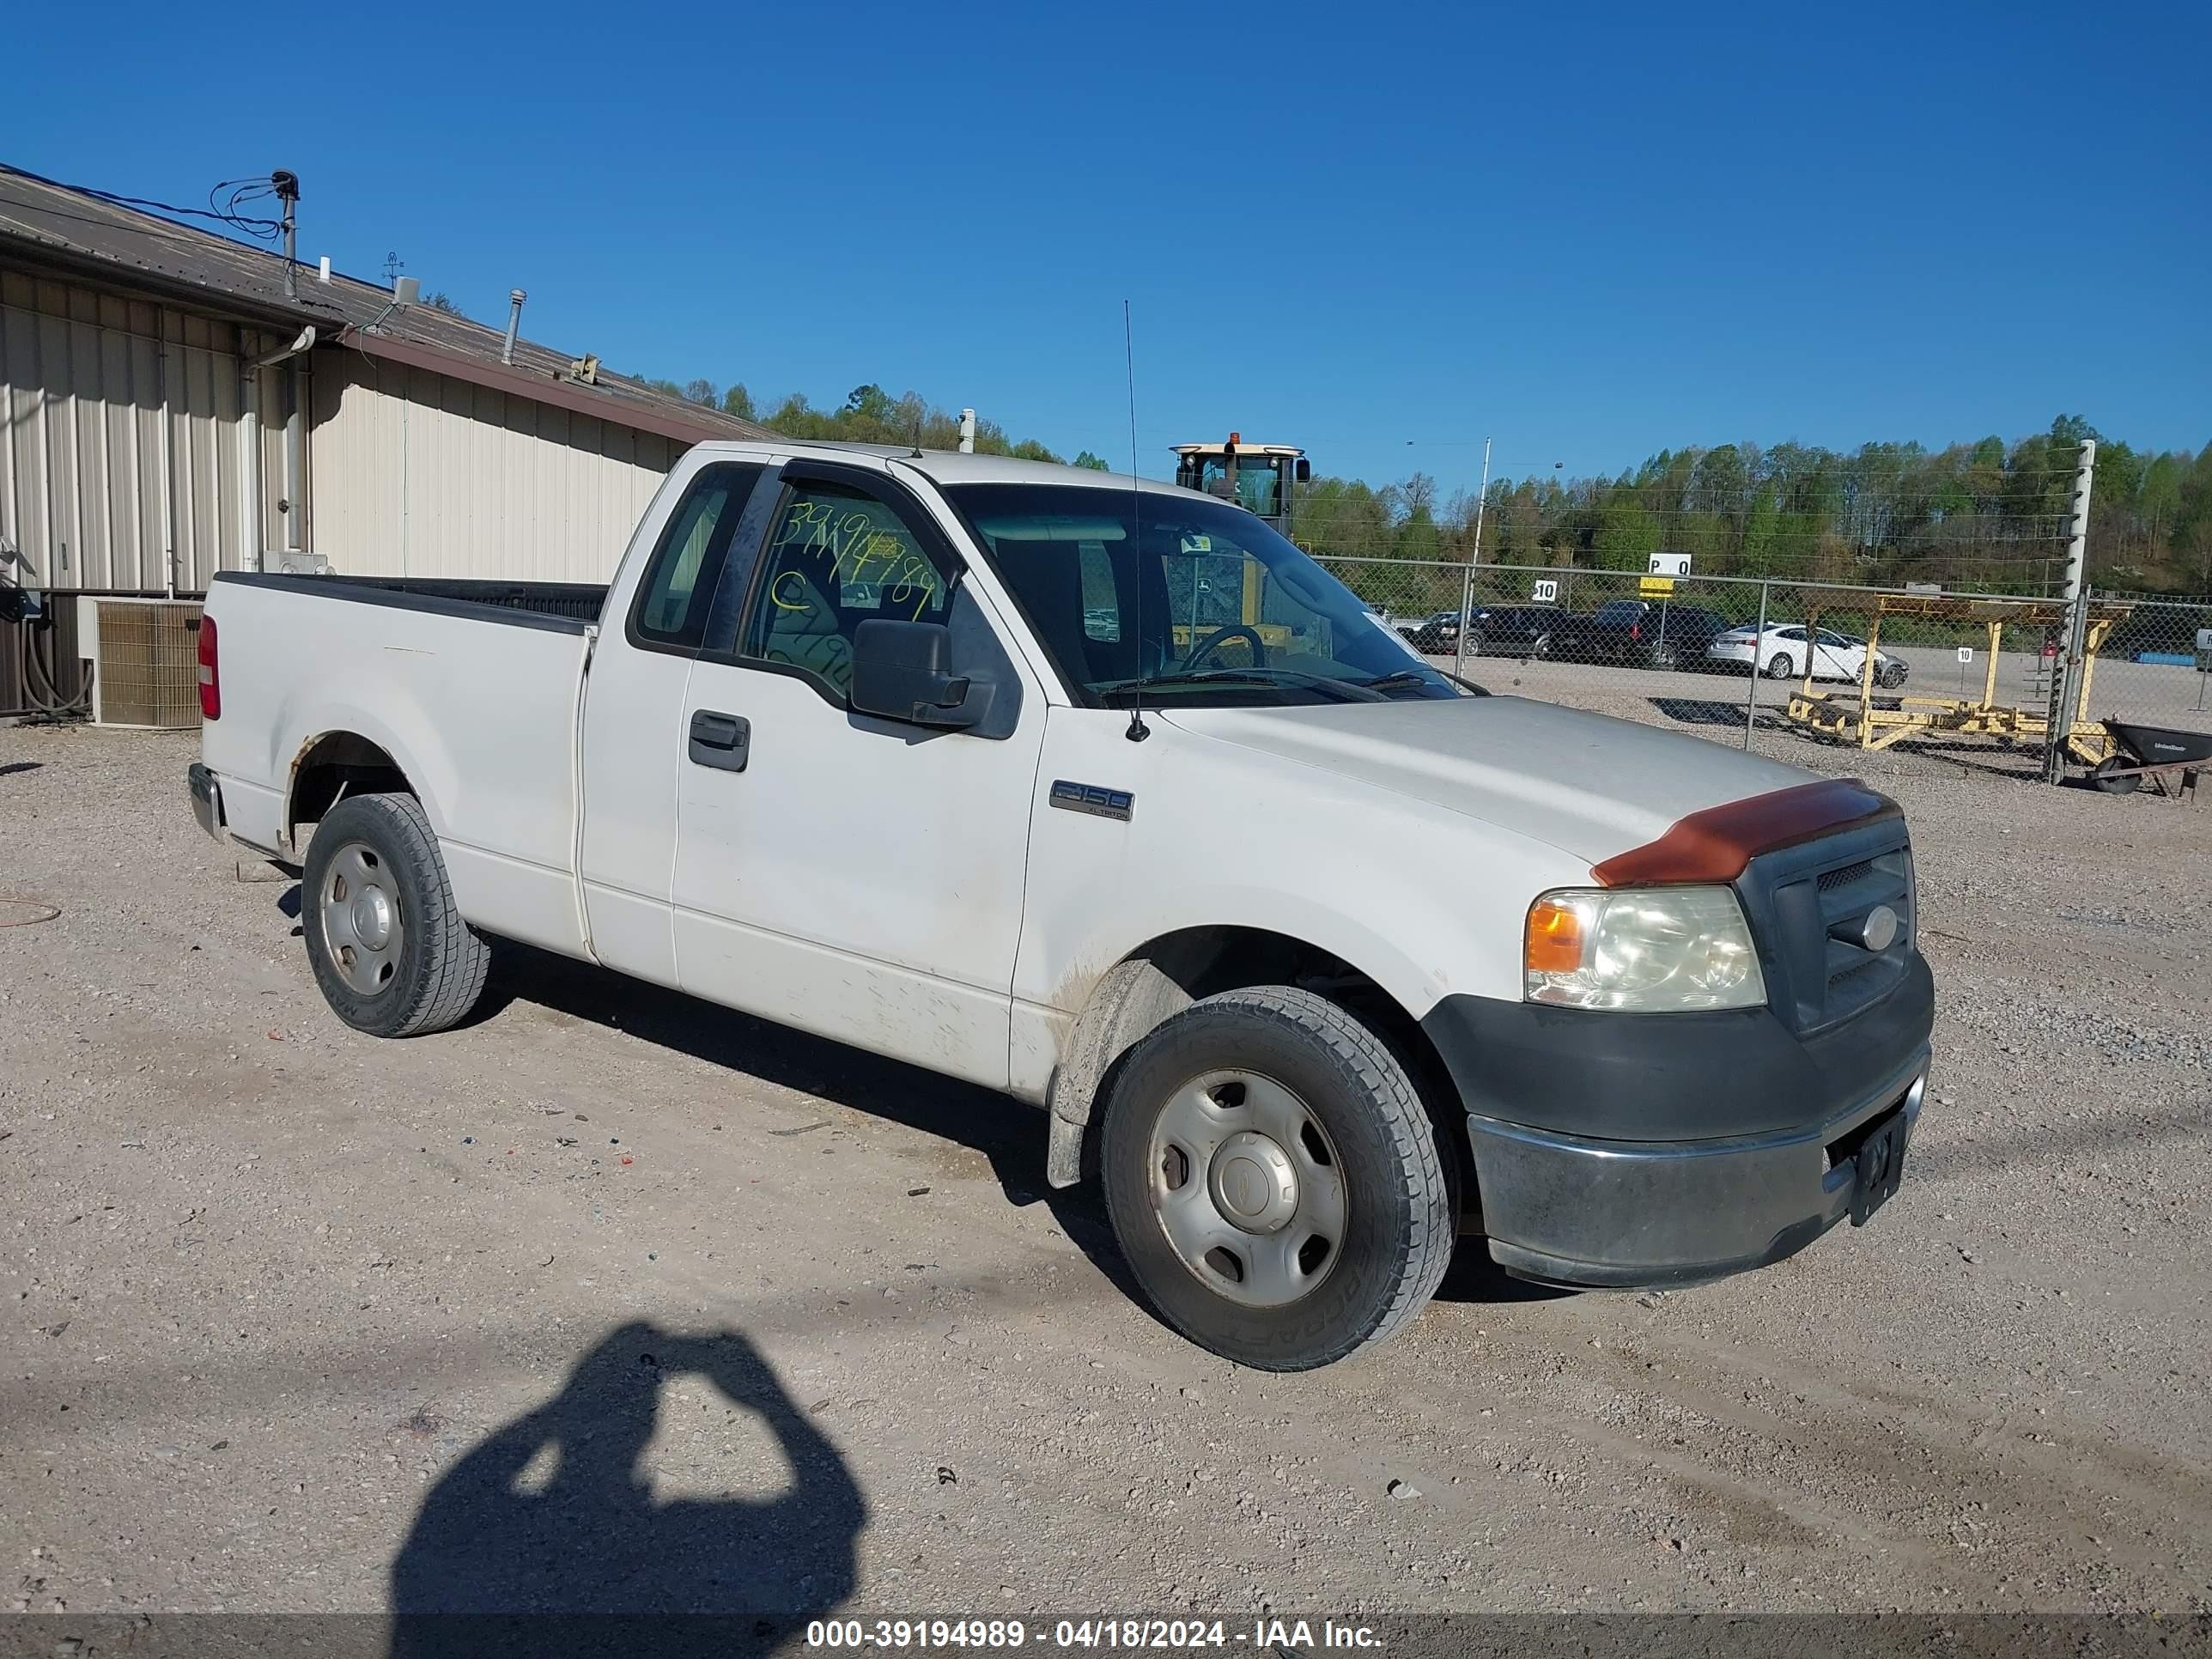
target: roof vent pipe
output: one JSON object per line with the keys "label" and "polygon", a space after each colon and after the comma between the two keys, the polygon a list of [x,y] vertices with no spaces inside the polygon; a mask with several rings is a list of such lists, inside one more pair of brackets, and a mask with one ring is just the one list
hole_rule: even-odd
{"label": "roof vent pipe", "polygon": [[976,416],[974,408],[963,408],[960,412],[958,452],[962,453],[974,453],[976,432]]}
{"label": "roof vent pipe", "polygon": [[511,307],[501,359],[502,364],[511,366],[514,362],[520,316],[526,297],[526,290],[517,288],[510,291]]}

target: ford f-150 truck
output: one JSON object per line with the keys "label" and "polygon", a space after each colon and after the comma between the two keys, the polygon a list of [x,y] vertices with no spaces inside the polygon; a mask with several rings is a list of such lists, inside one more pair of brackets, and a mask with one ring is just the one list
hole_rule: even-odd
{"label": "ford f-150 truck", "polygon": [[224,574],[212,586],[200,634],[203,756],[188,779],[196,814],[212,834],[301,867],[306,953],[331,1007],[353,1028],[395,1038],[451,1026],[479,995],[493,939],[515,939],[985,1085],[1042,1108],[1050,1181],[1097,1179],[1134,1279],[1175,1328],[1238,1363],[1285,1370],[1324,1364],[1388,1335],[1424,1305],[1464,1235],[1514,1274],[1565,1286],[1677,1285],[1774,1262],[1891,1196],[1923,1099],[1933,1010],[1905,824],[1882,795],[1694,738],[1480,690],[1428,666],[1346,588],[1261,520],[1229,503],[1162,484],[1000,459],[784,443],[700,445],[665,481],[608,589]]}

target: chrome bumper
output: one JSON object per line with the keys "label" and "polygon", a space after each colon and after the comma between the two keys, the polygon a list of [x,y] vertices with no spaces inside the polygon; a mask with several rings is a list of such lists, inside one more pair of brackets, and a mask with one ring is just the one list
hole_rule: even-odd
{"label": "chrome bumper", "polygon": [[1929,1059],[1925,1048],[1857,1105],[1823,1123],[1799,1129],[1728,1139],[1673,1142],[1599,1140],[1547,1132],[1478,1115],[1468,1119],[1492,1258],[1516,1276],[1561,1285],[1624,1288],[1696,1283],[1778,1261],[1814,1241],[1850,1212],[1856,1173],[1847,1149],[1854,1133],[1902,1106],[1908,1147],[1921,1109]]}
{"label": "chrome bumper", "polygon": [[188,786],[195,819],[204,832],[220,841],[225,838],[220,783],[210,769],[202,763],[195,762],[188,769]]}

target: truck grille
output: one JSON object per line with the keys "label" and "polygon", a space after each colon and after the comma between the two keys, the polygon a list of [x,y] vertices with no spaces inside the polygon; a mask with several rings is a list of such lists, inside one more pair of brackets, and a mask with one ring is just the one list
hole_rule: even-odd
{"label": "truck grille", "polygon": [[1822,872],[1817,878],[1818,889],[1824,894],[1832,890],[1849,886],[1869,874],[1874,868],[1873,860],[1862,860],[1839,869]]}
{"label": "truck grille", "polygon": [[[1736,884],[1758,941],[1773,1008],[1796,1030],[1808,1034],[1848,1019],[1886,995],[1902,978],[1915,951],[1911,854],[1901,820],[1892,819],[1756,858]],[[1884,906],[1897,918],[1894,936],[1880,950],[1870,948],[1869,920]]]}

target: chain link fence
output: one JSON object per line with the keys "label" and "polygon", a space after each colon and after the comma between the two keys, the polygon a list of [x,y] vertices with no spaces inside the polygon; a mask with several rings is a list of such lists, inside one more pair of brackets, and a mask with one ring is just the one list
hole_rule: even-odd
{"label": "chain link fence", "polygon": [[[2032,777],[2044,766],[2073,607],[2057,599],[1750,577],[1663,578],[1583,568],[1322,556],[1323,562],[1421,655],[1496,692],[1527,696],[1695,733],[1788,759],[1818,744],[1888,750]],[[2097,649],[2075,720],[2061,719],[2057,738],[2077,768],[2093,765],[2115,752],[2100,723],[2106,719],[2212,734],[2212,602],[2095,596],[2086,603]]]}
{"label": "chain link fence", "polygon": [[2212,732],[2212,598],[2148,597],[2099,592],[2094,599],[2128,609],[2102,641],[2091,698],[2100,712],[2108,707],[2117,717]]}

